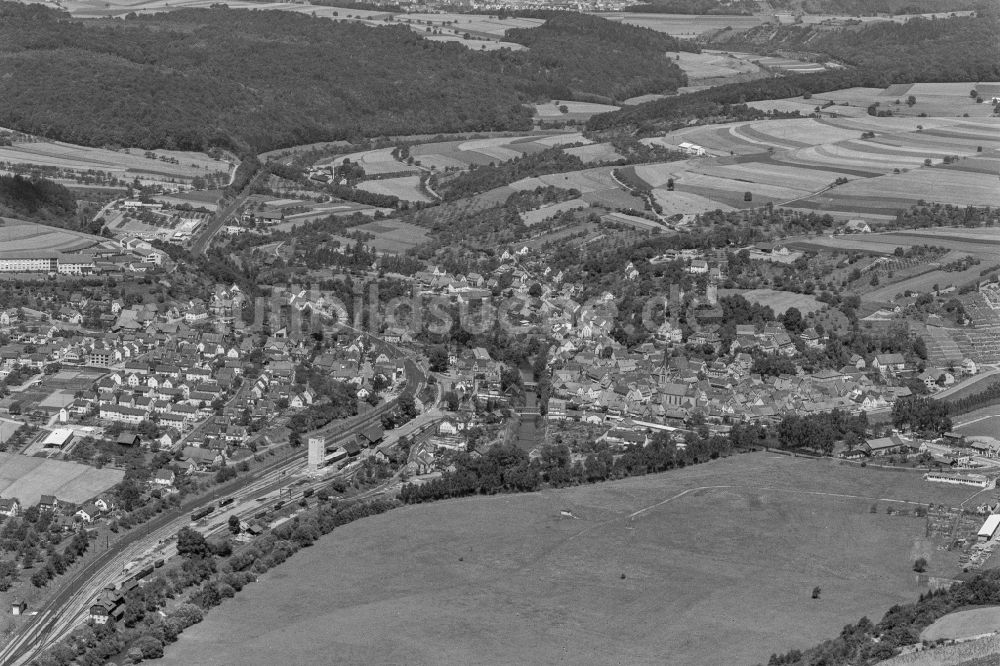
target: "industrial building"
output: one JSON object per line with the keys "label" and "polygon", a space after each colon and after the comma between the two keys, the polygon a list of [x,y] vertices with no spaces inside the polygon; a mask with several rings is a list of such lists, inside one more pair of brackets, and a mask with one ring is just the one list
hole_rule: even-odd
{"label": "industrial building", "polygon": [[994,538],[1000,528],[1000,514],[994,514],[989,516],[988,516],[978,533],[978,540],[982,542],[988,541]]}

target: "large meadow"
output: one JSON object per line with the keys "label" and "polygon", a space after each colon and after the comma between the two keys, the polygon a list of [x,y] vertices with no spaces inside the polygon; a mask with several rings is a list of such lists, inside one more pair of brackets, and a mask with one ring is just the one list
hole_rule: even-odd
{"label": "large meadow", "polygon": [[[373,663],[530,663],[741,664],[766,662],[772,652],[809,646],[864,615],[877,619],[890,605],[912,600],[925,590],[911,569],[914,557],[928,557],[932,572],[950,572],[957,565],[925,539],[925,520],[912,516],[915,501],[958,505],[975,491],[924,482],[919,476],[846,466],[838,463],[755,453],[659,475],[555,491],[457,500],[403,508],[341,528],[208,615],[204,622],[186,631],[160,663],[168,664]],[[888,515],[887,507],[904,510],[909,515]],[[822,589],[821,599],[810,598],[815,586]]]}

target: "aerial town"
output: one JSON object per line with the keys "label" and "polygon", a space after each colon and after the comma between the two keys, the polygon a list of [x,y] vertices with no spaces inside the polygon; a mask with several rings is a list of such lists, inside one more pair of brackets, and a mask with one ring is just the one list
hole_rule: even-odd
{"label": "aerial town", "polygon": [[1000,657],[1000,148],[1000,61],[997,8],[972,0],[855,3],[845,0],[415,3],[114,3],[0,2],[0,50],[22,66],[0,65],[9,92],[0,99],[0,613],[0,665],[111,664],[540,663],[813,664],[988,664]]}

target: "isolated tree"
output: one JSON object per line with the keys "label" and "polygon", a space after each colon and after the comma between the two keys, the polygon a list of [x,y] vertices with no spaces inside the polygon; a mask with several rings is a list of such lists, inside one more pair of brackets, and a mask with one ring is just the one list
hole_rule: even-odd
{"label": "isolated tree", "polygon": [[812,599],[820,599],[821,589],[819,586],[817,586],[813,588],[812,593],[811,595]]}
{"label": "isolated tree", "polygon": [[927,560],[922,557],[916,559],[913,566],[913,570],[916,572],[921,573],[925,572],[927,567]]}
{"label": "isolated tree", "polygon": [[752,201],[752,194],[749,190],[744,193],[744,201],[748,202]]}
{"label": "isolated tree", "polygon": [[228,525],[229,529],[232,534],[237,535],[240,533],[240,522],[239,518],[235,515],[231,515],[228,520]]}

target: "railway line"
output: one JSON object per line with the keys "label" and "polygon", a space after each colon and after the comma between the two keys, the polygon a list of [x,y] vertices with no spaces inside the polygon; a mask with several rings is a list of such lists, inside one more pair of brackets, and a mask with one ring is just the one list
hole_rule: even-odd
{"label": "railway line", "polygon": [[[41,607],[33,620],[23,626],[0,651],[0,663],[4,666],[20,666],[60,640],[86,619],[89,613],[89,603],[105,586],[121,582],[126,564],[142,556],[157,545],[169,542],[183,526],[192,526],[191,514],[217,504],[220,499],[233,499],[222,511],[214,510],[207,518],[206,525],[196,527],[210,536],[226,528],[230,514],[247,520],[262,510],[258,498],[268,498],[290,487],[289,498],[296,491],[310,488],[314,491],[338,478],[348,478],[356,471],[357,463],[352,463],[322,479],[308,479],[301,483],[305,469],[305,449],[299,449],[221,487],[217,493],[202,497],[165,512],[127,533],[106,551],[77,570],[60,579],[58,592]],[[336,445],[353,437],[397,407],[397,397],[362,414],[345,421],[333,422],[303,436],[304,438],[321,436],[328,438],[328,445]],[[425,377],[416,363],[410,358],[405,358],[406,385],[402,392],[415,396],[422,388]],[[169,545],[160,557],[165,557],[175,552],[175,547]],[[359,497],[364,498],[372,495],[370,491]]]}

